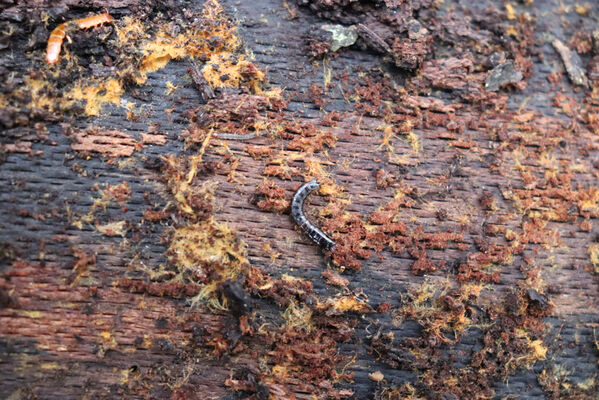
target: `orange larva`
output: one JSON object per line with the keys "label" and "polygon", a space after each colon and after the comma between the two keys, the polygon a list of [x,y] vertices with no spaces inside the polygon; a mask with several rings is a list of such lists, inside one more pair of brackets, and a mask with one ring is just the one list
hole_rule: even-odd
{"label": "orange larva", "polygon": [[66,35],[67,25],[74,22],[80,29],[85,29],[100,25],[108,22],[112,22],[113,18],[107,13],[104,13],[76,20],[58,25],[51,33],[48,40],[47,48],[46,61],[50,64],[54,64],[58,61],[58,57],[60,53],[62,43]]}

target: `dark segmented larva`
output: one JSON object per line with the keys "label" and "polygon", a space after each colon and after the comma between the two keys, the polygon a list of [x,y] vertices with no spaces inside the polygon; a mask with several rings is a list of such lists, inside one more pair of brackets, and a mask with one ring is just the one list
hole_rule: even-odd
{"label": "dark segmented larva", "polygon": [[303,204],[309,194],[320,187],[319,183],[314,179],[301,186],[295,194],[291,204],[291,214],[295,221],[306,235],[319,246],[329,251],[334,251],[336,243],[325,235],[322,231],[309,222],[303,213]]}

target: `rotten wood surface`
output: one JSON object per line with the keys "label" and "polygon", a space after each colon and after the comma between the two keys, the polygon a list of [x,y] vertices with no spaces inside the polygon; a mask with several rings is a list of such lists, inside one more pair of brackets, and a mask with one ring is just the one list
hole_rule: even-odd
{"label": "rotten wood surface", "polygon": [[[187,75],[188,61],[173,61],[150,75],[146,84],[124,93],[123,99],[140,103],[147,113],[137,120],[128,119],[126,107],[105,106],[100,116],[72,119],[74,136],[57,124],[48,125],[47,139],[8,152],[0,168],[0,284],[0,397],[13,399],[120,398],[268,398],[268,389],[234,392],[227,380],[239,379],[244,370],[259,371],[267,353],[260,336],[241,338],[245,350],[216,355],[206,333],[236,331],[237,316],[188,303],[194,288],[162,286],[137,290],[119,284],[124,278],[145,279],[133,273],[140,263],[153,272],[169,262],[163,230],[171,222],[148,223],[147,209],[160,210],[172,201],[156,160],[165,155],[194,155],[202,143],[189,147],[180,139],[189,127],[188,113],[205,103]],[[391,333],[396,339],[420,337],[422,325],[396,317],[392,310],[408,302],[406,292],[427,282],[455,281],[457,269],[473,254],[486,254],[490,243],[505,247],[514,243],[508,232],[524,233],[531,216],[518,210],[513,192],[531,190],[524,174],[529,173],[541,179],[552,171],[575,171],[570,185],[575,190],[598,186],[599,136],[555,102],[557,91],[580,105],[589,93],[571,84],[548,35],[568,42],[582,19],[588,25],[599,16],[598,5],[589,5],[588,14],[578,14],[573,2],[564,10],[561,2],[546,0],[517,8],[536,17],[533,64],[525,86],[507,89],[507,107],[497,116],[460,103],[449,88],[433,89],[431,97],[443,100],[443,106],[418,103],[421,110],[459,105],[443,123],[414,127],[419,147],[399,134],[391,138],[393,149],[384,147],[384,118],[358,113],[342,79],[372,75],[402,87],[415,73],[399,69],[377,52],[354,47],[341,50],[337,56],[315,61],[307,55],[305,38],[313,25],[331,22],[290,1],[262,0],[255,2],[223,1],[227,13],[237,21],[244,48],[252,54],[254,64],[266,71],[268,86],[284,88],[286,121],[310,123],[337,138],[333,147],[313,153],[348,201],[346,211],[365,219],[396,197],[398,188],[410,188],[414,205],[400,209],[399,220],[426,233],[457,233],[462,237],[440,248],[426,248],[426,257],[411,251],[397,254],[387,247],[360,260],[361,269],[344,271],[351,293],[363,293],[372,309],[389,302],[392,311],[351,315],[356,327],[350,340],[339,343],[338,353],[347,357],[337,368],[353,375],[352,381],[332,381],[337,389],[351,391],[357,399],[384,398],[385,388],[401,387],[407,381],[417,386],[425,368],[397,367],[372,347],[375,332]],[[543,358],[492,383],[493,398],[554,398],[562,392],[542,382],[543,371],[552,371],[555,382],[596,388],[598,365],[596,329],[599,325],[599,283],[588,253],[598,239],[597,215],[545,221],[523,250],[492,267],[501,275],[484,286],[475,307],[492,308],[529,277],[522,270],[539,268],[543,291],[554,307],[544,319],[543,345],[549,350]],[[273,278],[288,274],[311,282],[315,296],[324,300],[341,292],[320,275],[335,263],[298,230],[287,212],[267,212],[256,205],[256,193],[265,178],[266,160],[252,156],[247,146],[267,146],[275,151],[286,149],[290,140],[265,134],[243,141],[211,139],[202,161],[227,164],[209,177],[216,182],[214,218],[230,226],[247,245],[248,262]],[[485,326],[474,326],[458,342],[436,346],[458,369],[483,348]],[[514,117],[554,133],[559,145],[542,150],[534,140],[509,141],[484,121],[498,121],[506,132],[514,131]],[[287,179],[273,178],[287,201],[308,175],[302,161],[291,165],[301,171]],[[276,320],[286,310],[254,294],[251,307],[266,321]],[[326,226],[327,219],[317,212],[334,201],[312,195],[305,209],[311,220]],[[125,181],[124,194],[103,206],[94,201]],[[414,262],[424,258],[438,266],[414,275]],[[333,110],[342,115],[335,127],[322,121]],[[394,176],[394,184],[381,186],[381,169]],[[298,398],[312,398],[298,385],[289,384]],[[278,386],[268,382],[271,398],[292,398],[277,394]],[[429,398],[453,399],[451,392],[438,391]],[[324,101],[320,106],[310,97],[318,88]],[[234,170],[223,160],[224,154],[236,158]],[[164,94],[167,81],[179,88],[172,94]],[[385,382],[376,382],[370,374],[379,370]],[[593,389],[582,392],[579,398],[594,398]],[[94,135],[91,126],[104,128],[100,137]],[[547,79],[558,70],[557,84]],[[554,209],[546,203],[532,210]],[[92,156],[80,156],[80,150],[89,150]],[[446,13],[454,5],[443,2]],[[87,214],[93,218],[76,225]],[[111,224],[125,220],[126,227]],[[503,2],[493,6],[504,11]],[[495,226],[500,234],[489,234]]]}

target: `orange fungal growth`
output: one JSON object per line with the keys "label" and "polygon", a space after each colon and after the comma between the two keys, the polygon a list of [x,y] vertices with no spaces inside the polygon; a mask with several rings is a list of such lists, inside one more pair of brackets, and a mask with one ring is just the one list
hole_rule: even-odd
{"label": "orange fungal growth", "polygon": [[112,22],[113,20],[112,16],[106,13],[96,15],[64,23],[57,26],[51,33],[48,40],[47,48],[46,61],[50,64],[54,64],[58,61],[58,57],[60,53],[62,43],[66,35],[67,25],[74,22],[80,29],[86,29],[103,24],[103,23]]}

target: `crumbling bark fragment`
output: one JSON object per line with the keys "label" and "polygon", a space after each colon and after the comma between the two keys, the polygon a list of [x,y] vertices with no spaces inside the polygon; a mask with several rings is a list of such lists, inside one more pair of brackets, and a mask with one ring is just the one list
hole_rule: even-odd
{"label": "crumbling bark fragment", "polygon": [[576,85],[587,87],[588,83],[584,69],[582,67],[582,62],[578,54],[570,49],[563,43],[559,39],[555,39],[552,43],[554,47],[560,56],[563,62],[571,82]]}

